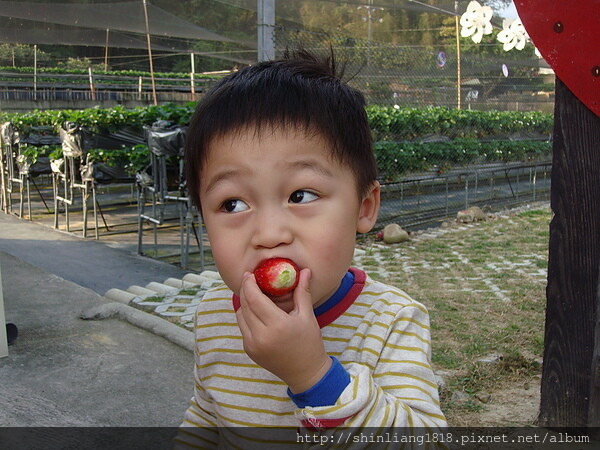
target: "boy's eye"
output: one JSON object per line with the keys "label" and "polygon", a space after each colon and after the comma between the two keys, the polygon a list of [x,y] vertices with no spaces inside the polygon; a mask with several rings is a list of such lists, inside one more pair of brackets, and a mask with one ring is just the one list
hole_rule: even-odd
{"label": "boy's eye", "polygon": [[244,202],[238,199],[232,199],[224,202],[222,206],[222,209],[229,213],[235,213],[244,211],[248,209],[248,205]]}
{"label": "boy's eye", "polygon": [[318,195],[312,192],[305,190],[300,190],[293,192],[290,196],[290,200],[289,198],[290,203],[306,203],[311,202],[318,199],[319,197]]}

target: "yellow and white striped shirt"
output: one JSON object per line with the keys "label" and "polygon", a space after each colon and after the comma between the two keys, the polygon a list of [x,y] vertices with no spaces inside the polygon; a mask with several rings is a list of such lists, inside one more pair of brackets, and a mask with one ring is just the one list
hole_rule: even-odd
{"label": "yellow and white striped shirt", "polygon": [[[438,397],[438,389],[430,363],[431,349],[428,312],[423,305],[413,300],[403,291],[373,280],[360,270],[351,269],[355,277],[355,285],[347,295],[354,297],[321,327],[322,337],[328,354],[337,358],[348,372],[351,380],[334,405],[299,409],[287,395],[287,386],[278,378],[252,361],[245,352],[232,301],[232,291],[223,285],[207,292],[197,309],[195,332],[195,391],[176,441],[201,448],[216,448],[219,442],[228,439],[226,429],[239,439],[238,427],[286,427],[295,430],[299,427],[326,428],[332,424],[344,427],[419,428],[435,431],[446,425]],[[269,432],[251,438],[263,445],[269,438]],[[186,427],[204,427],[204,432],[197,433]],[[234,447],[230,439],[224,448]],[[239,448],[250,448],[245,443]]]}

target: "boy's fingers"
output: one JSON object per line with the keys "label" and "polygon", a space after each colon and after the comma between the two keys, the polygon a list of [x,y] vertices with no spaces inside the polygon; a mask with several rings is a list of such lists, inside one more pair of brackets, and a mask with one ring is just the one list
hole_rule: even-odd
{"label": "boy's fingers", "polygon": [[250,326],[255,322],[260,320],[260,316],[257,316],[254,312],[253,303],[248,300],[251,297],[256,295],[256,289],[258,289],[253,274],[247,271],[243,276],[240,295],[240,303],[241,307],[237,312],[241,312],[245,319],[246,324]]}
{"label": "boy's fingers", "polygon": [[313,309],[313,301],[312,296],[310,290],[310,285],[311,273],[310,269],[306,268],[301,270],[300,274],[300,278],[297,286],[294,292],[294,297],[295,307],[300,313],[308,311],[312,313]]}
{"label": "boy's fingers", "polygon": [[239,327],[242,335],[242,337],[250,339],[252,334],[251,329],[246,322],[244,315],[243,309],[241,308],[236,311],[236,316],[238,324]]}
{"label": "boy's fingers", "polygon": [[245,316],[247,325],[252,326],[259,323],[265,325],[269,322],[274,314],[278,314],[279,310],[268,297],[264,295],[256,283],[254,275],[250,273],[246,273],[243,278],[240,296],[241,308]]}

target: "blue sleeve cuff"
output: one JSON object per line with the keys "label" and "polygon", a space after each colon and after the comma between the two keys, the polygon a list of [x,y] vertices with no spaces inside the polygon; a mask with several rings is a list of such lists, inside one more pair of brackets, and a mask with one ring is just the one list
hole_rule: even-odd
{"label": "blue sleeve cuff", "polygon": [[332,365],[328,371],[319,382],[312,387],[302,393],[294,394],[288,388],[287,393],[293,402],[300,408],[304,408],[308,406],[314,407],[334,405],[343,391],[350,383],[350,376],[346,370],[336,358],[329,356],[332,360]]}

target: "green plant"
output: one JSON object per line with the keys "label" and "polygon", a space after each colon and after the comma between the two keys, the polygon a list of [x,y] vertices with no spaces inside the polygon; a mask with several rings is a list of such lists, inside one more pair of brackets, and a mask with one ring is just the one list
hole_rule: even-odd
{"label": "green plant", "polygon": [[49,156],[51,160],[57,160],[63,157],[63,152],[61,147],[55,147],[52,152],[49,153]]}
{"label": "green plant", "polygon": [[198,293],[201,289],[201,287],[193,287],[191,288],[186,288],[179,291],[179,294],[182,295],[187,295],[192,296],[198,294]]}
{"label": "green plant", "polygon": [[457,110],[440,107],[420,108],[401,108],[397,109],[390,106],[372,105],[367,107],[367,113],[376,140],[411,140],[431,134],[437,134],[453,138],[483,138],[500,134],[527,131],[550,135],[553,127],[553,115],[535,112]]}
{"label": "green plant", "polygon": [[139,144],[132,147],[126,147],[119,149],[113,149],[109,150],[103,149],[91,149],[88,151],[94,161],[106,163],[110,166],[122,166],[126,172],[132,175],[143,170],[150,162],[150,153],[148,147],[143,144]]}
{"label": "green plant", "polygon": [[[396,181],[404,173],[428,170],[435,167],[441,173],[456,165],[478,162],[508,161],[518,161],[547,158],[551,151],[551,143],[542,141],[488,140],[488,136],[519,131],[532,131],[549,134],[552,128],[552,115],[532,112],[465,111],[445,108],[406,108],[398,109],[376,105],[367,107],[367,113],[376,142],[374,148],[380,176],[385,181]],[[105,109],[99,108],[54,111],[50,110],[13,113],[0,112],[0,122],[14,122],[22,135],[27,135],[33,127],[50,126],[57,132],[64,121],[74,122],[95,132],[113,132],[125,128],[139,129],[160,120],[184,126],[188,124],[196,104],[192,102],[184,105],[167,104],[129,109],[119,106]],[[131,147],[116,150],[96,149],[92,151],[95,159],[113,165],[122,165],[131,174],[144,168],[149,162],[148,150],[143,144]],[[434,133],[448,137],[445,142],[419,142],[418,138]],[[60,151],[52,149],[52,158],[60,157]]]}
{"label": "green plant", "polygon": [[157,295],[155,296],[151,296],[147,297],[142,301],[147,302],[154,302],[159,303],[157,302],[162,302],[167,298],[163,295]]}
{"label": "green plant", "polygon": [[96,71],[102,70],[103,64],[97,64],[93,63],[90,59],[86,57],[82,58],[76,58],[70,57],[65,61],[59,63],[59,67],[67,69],[67,70],[72,69],[77,69],[86,71],[90,68]]}
{"label": "green plant", "polygon": [[501,162],[533,160],[551,156],[552,143],[536,141],[493,141],[483,142],[474,138],[459,138],[451,141],[423,143],[390,141],[384,141],[376,142],[374,147],[379,173],[385,181],[394,181],[400,175],[407,172],[421,171],[430,169],[436,166],[442,171],[446,170],[453,165],[480,162],[486,162],[503,161]]}
{"label": "green plant", "polygon": [[[94,76],[100,79],[110,76],[113,82],[130,83],[137,83],[138,77],[150,78],[151,72],[135,70],[115,70],[103,71],[103,65],[98,64],[93,65],[85,58],[81,59],[69,58],[67,62],[63,64],[63,67],[36,67],[26,66],[14,67],[5,65],[0,67],[0,72],[12,74],[11,79],[14,79],[14,74],[32,75],[36,70],[40,81],[55,81],[68,82],[68,78],[62,77],[60,75],[82,75],[87,77],[90,65],[94,68]],[[158,84],[163,83],[168,81],[171,84],[178,79],[185,84],[189,84],[190,73],[186,72],[154,72],[155,80]],[[218,79],[224,75],[206,75],[196,73],[195,79],[213,80]],[[8,47],[2,47],[3,43],[0,47],[0,62],[6,64],[8,56],[2,56],[9,53]],[[33,58],[33,49],[25,51],[29,63]],[[38,51],[38,59],[43,58],[48,59],[47,55]],[[16,49],[27,46],[21,46],[17,45]],[[115,79],[115,77],[122,77],[122,80]],[[53,79],[52,75],[57,75]],[[130,81],[125,79],[130,77]]]}
{"label": "green plant", "polygon": [[60,150],[60,154],[62,157],[62,150],[60,146],[48,145],[35,146],[23,144],[20,147],[20,153],[25,156],[33,163],[37,161],[39,157],[49,157],[52,159],[58,159],[52,157],[55,153]]}
{"label": "green plant", "polygon": [[28,134],[32,127],[45,126],[52,126],[57,133],[64,121],[70,121],[97,131],[109,132],[118,130],[127,127],[140,127],[151,124],[158,120],[166,120],[178,125],[188,125],[196,103],[191,102],[184,105],[178,105],[169,103],[156,106],[140,107],[129,109],[119,105],[112,108],[90,108],[82,110],[36,110],[25,113],[16,113],[0,112],[0,121],[14,123],[22,134]]}

